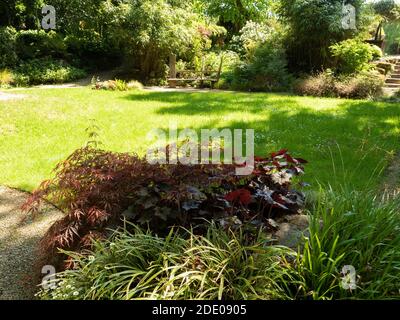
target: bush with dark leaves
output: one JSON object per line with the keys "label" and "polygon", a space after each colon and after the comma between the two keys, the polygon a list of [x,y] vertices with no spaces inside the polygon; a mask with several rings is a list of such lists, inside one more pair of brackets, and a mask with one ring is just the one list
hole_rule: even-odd
{"label": "bush with dark leaves", "polygon": [[197,233],[205,233],[206,221],[218,221],[221,225],[246,224],[268,228],[270,219],[285,214],[297,214],[303,208],[304,198],[302,193],[291,188],[293,178],[303,173],[305,160],[291,157],[287,150],[282,150],[266,158],[256,158],[254,171],[251,175],[243,177],[235,175],[235,165],[153,165],[133,154],[105,152],[89,146],[78,150],[56,167],[54,178],[41,184],[26,203],[23,208],[35,215],[44,199],[53,202],[67,215],[53,225],[42,240],[43,253],[47,253],[46,260],[56,257],[60,258],[56,253],[58,249],[78,251],[89,246],[94,238],[107,237],[107,228],[117,228],[123,219],[150,229],[158,234],[165,235],[171,226],[193,227]]}

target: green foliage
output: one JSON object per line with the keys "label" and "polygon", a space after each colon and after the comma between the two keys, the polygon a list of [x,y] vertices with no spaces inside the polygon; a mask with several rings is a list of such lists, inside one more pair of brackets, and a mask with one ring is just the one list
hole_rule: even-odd
{"label": "green foliage", "polygon": [[121,62],[123,54],[120,49],[118,41],[104,38],[100,34],[93,30],[82,30],[76,35],[72,34],[65,37],[65,44],[69,53],[73,56],[73,63],[79,66],[94,69],[109,69],[117,66]]}
{"label": "green foliage", "polygon": [[395,55],[400,53],[400,22],[398,21],[391,21],[384,24],[383,28],[384,27],[386,38],[385,37],[386,45],[385,52],[388,54]]}
{"label": "green foliage", "polygon": [[274,32],[277,32],[278,27],[279,28],[277,23],[271,25],[271,23],[259,23],[250,21],[240,30],[239,35],[233,37],[230,43],[230,47],[235,51],[239,53],[242,57],[254,55],[254,50],[262,43],[269,39]]}
{"label": "green foliage", "polygon": [[336,64],[339,73],[350,74],[370,70],[372,67],[371,61],[382,57],[382,51],[377,47],[361,41],[357,39],[349,39],[336,44],[330,47],[332,54],[337,60]]}
{"label": "green foliage", "polygon": [[[400,198],[395,198],[377,195],[369,191],[362,192],[345,190],[338,193],[328,189],[328,191],[321,191],[321,197],[311,211],[312,222],[311,227],[311,235],[297,259],[295,276],[289,280],[299,284],[292,285],[293,298],[332,299],[356,298],[361,299],[395,299],[400,297],[398,282],[400,266],[400,238],[399,229],[400,217],[398,213],[400,208]],[[342,269],[346,264],[355,267],[357,289],[352,291],[344,290],[341,285],[343,277],[341,273]]]}
{"label": "green foliage", "polygon": [[43,30],[29,30],[25,31],[19,31],[16,38],[16,50],[19,58],[23,60],[27,60],[47,57],[60,58],[65,57],[66,53],[66,46],[61,35],[53,31],[47,32]]}
{"label": "green foliage", "polygon": [[44,4],[44,0],[0,0],[0,26],[12,26],[18,29],[38,29],[40,21],[39,20],[40,15],[38,14],[40,10]]}
{"label": "green foliage", "polygon": [[220,24],[230,31],[231,35],[240,31],[245,25],[249,21],[259,22],[264,21],[268,18],[271,12],[272,1],[268,0],[208,0],[204,1],[205,5],[205,10],[208,15],[218,17]]}
{"label": "green foliage", "polygon": [[356,30],[345,30],[342,26],[342,0],[280,0],[278,7],[278,13],[289,27],[288,34],[286,41],[287,52],[291,70],[308,72],[318,70],[330,66],[330,57],[329,47],[335,43],[351,37],[365,30],[365,27],[369,26],[371,17],[365,8],[363,0],[359,0],[347,1],[356,8],[357,16]]}
{"label": "green foliage", "polygon": [[383,95],[384,79],[379,73],[373,71],[371,72],[362,72],[358,74],[353,77],[346,77],[338,82],[336,86],[337,93],[339,97],[348,98],[363,99],[374,98],[379,97]]}
{"label": "green foliage", "polygon": [[116,79],[115,82],[116,86],[116,90],[121,91],[127,91],[128,89],[127,84],[124,80]]}
{"label": "green foliage", "polygon": [[387,21],[391,21],[398,20],[400,17],[400,7],[399,3],[395,0],[378,0],[380,1],[375,1],[372,5],[375,12],[381,16]]}
{"label": "green foliage", "polygon": [[62,83],[78,79],[86,76],[86,72],[80,69],[73,67],[62,61],[60,61],[43,58],[41,59],[33,59],[28,62],[23,62],[19,67],[15,69],[15,84],[18,86],[22,86],[38,84],[53,83]]}
{"label": "green foliage", "polygon": [[383,56],[383,52],[381,48],[375,45],[369,45],[373,48],[369,49],[372,51],[372,60],[378,60],[382,58]]}
{"label": "green foliage", "polygon": [[8,67],[13,67],[16,63],[18,59],[15,51],[16,31],[13,27],[1,27],[0,30],[0,69]]}
{"label": "green foliage", "polygon": [[215,34],[220,34],[224,32],[224,28],[219,28],[214,25],[192,10],[190,5],[184,6],[171,4],[164,0],[159,0],[153,1],[147,0],[145,1],[133,1],[127,14],[126,19],[126,30],[128,30],[128,47],[135,62],[136,67],[140,70],[140,76],[144,79],[165,77],[166,71],[166,66],[165,62],[172,53],[182,56],[199,56],[202,49],[210,47],[210,37]]}
{"label": "green foliage", "polygon": [[178,232],[172,230],[166,238],[160,238],[134,227],[131,233],[126,230],[115,233],[110,240],[96,243],[95,250],[84,255],[68,253],[74,259],[75,269],[66,271],[57,275],[57,289],[43,290],[38,294],[41,299],[54,299],[71,300],[80,299],[103,300],[161,299],[172,300],[190,299],[203,300],[245,300],[285,298],[283,289],[279,287],[278,281],[285,270],[279,268],[281,257],[290,251],[282,248],[267,246],[266,240],[261,233],[255,235],[255,240],[247,245],[241,233],[225,232],[212,225],[205,237],[197,236],[188,231]]}
{"label": "green foliage", "polygon": [[231,71],[227,71],[223,73],[218,87],[223,88],[230,88],[236,90],[265,91],[278,91],[287,89],[292,81],[287,69],[286,51],[282,43],[283,35],[282,28],[276,20],[268,23],[269,24],[256,23],[249,21],[240,32],[240,35],[234,38],[231,47],[239,53],[243,61],[238,61]]}
{"label": "green foliage", "polygon": [[291,81],[291,77],[287,70],[287,61],[285,55],[285,50],[279,44],[272,42],[267,42],[262,44],[254,51],[254,55],[247,60],[239,63],[231,73],[223,74],[224,84],[233,89],[257,91],[276,91],[288,89]]}
{"label": "green foliage", "polygon": [[[240,56],[235,52],[231,51],[227,51],[223,51],[217,52],[212,51],[207,53],[203,56],[202,61],[194,61],[196,62],[195,66],[195,70],[200,71],[203,67],[203,70],[211,70],[216,71],[220,68],[221,60],[222,58],[222,73],[232,71],[235,65],[240,62]],[[179,70],[184,70],[182,69],[176,68]]]}

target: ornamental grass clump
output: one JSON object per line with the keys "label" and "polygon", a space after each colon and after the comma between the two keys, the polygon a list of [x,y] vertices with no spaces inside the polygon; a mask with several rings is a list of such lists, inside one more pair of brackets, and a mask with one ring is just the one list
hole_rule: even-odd
{"label": "ornamental grass clump", "polygon": [[74,264],[74,268],[58,274],[55,281],[46,284],[55,286],[51,289],[42,289],[38,295],[41,299],[70,300],[131,300],[136,299],[167,300],[238,300],[279,299],[286,298],[285,291],[278,283],[287,269],[278,267],[286,263],[284,257],[295,254],[286,248],[268,246],[262,233],[256,234],[256,238],[252,244],[246,245],[242,233],[226,232],[212,224],[205,236],[197,236],[193,232],[172,230],[164,239],[136,227],[130,232],[126,229],[116,232],[109,240],[95,243],[93,251],[82,254],[67,252]]}

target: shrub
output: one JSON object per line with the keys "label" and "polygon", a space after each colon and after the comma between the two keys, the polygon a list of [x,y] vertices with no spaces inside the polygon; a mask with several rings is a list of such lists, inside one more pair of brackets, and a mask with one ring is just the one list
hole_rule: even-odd
{"label": "shrub", "polygon": [[287,71],[287,62],[285,56],[285,50],[277,44],[272,42],[267,42],[255,49],[254,56],[247,61],[242,62],[238,64],[231,75],[225,76],[225,81],[230,84],[232,89],[258,91],[278,91],[287,89],[289,86],[291,81],[291,77]]}
{"label": "shrub", "polygon": [[10,86],[13,82],[14,81],[14,77],[12,73],[9,70],[5,69],[4,70],[0,70],[0,87],[6,87]]}
{"label": "shrub", "polygon": [[86,72],[80,69],[73,67],[69,65],[63,61],[52,60],[43,58],[44,59],[33,59],[28,62],[24,62],[15,70],[17,75],[15,80],[16,84],[21,86],[25,84],[31,84],[62,83],[78,79],[86,76]]}
{"label": "shrub", "polygon": [[327,71],[316,75],[311,75],[304,79],[300,79],[295,82],[293,88],[295,93],[302,95],[306,95],[322,97],[322,96],[331,97],[336,96],[335,83],[335,79],[331,71]]}
{"label": "shrub", "polygon": [[336,44],[330,47],[332,54],[337,60],[336,64],[338,72],[345,74],[350,74],[370,70],[373,66],[369,63],[373,60],[382,57],[382,51],[378,47],[363,42],[357,39],[349,39]]}
{"label": "shrub", "polygon": [[119,91],[127,91],[128,89],[127,84],[126,82],[122,80],[116,79],[115,82],[116,86],[116,90]]}
{"label": "shrub", "polygon": [[[213,52],[206,53],[203,58],[204,62],[203,64],[199,63],[197,67],[196,65],[196,70],[201,71],[201,66],[206,70],[214,70],[214,71],[218,70],[220,66],[221,58],[223,62],[222,67],[222,73],[233,70],[234,66],[241,60],[238,54],[232,51],[223,51],[219,53]],[[186,68],[181,69],[177,68],[178,70],[182,70]]]}
{"label": "shrub", "polygon": [[[110,80],[102,82],[95,80],[97,81],[92,81],[92,89],[99,90],[123,91],[127,91],[130,88],[126,82],[122,80],[117,79],[115,80]],[[136,85],[136,88],[139,84],[139,82],[132,82],[131,84],[131,88],[135,88]]]}
{"label": "shrub", "polygon": [[336,84],[336,90],[339,97],[360,99],[378,97],[383,94],[384,79],[379,73],[375,72],[362,72],[354,77],[348,78]]}
{"label": "shrub", "polygon": [[245,177],[235,176],[234,165],[151,165],[148,161],[129,154],[116,154],[95,149],[91,147],[85,147],[77,151],[66,160],[57,166],[55,179],[43,182],[26,203],[25,208],[34,213],[44,197],[56,204],[67,214],[65,218],[55,223],[44,238],[42,244],[44,253],[49,254],[49,258],[53,257],[57,248],[68,250],[78,250],[89,241],[93,235],[104,234],[106,227],[118,223],[123,216],[133,223],[149,227],[155,232],[163,234],[172,226],[197,226],[196,231],[201,232],[203,219],[220,221],[224,225],[238,222],[256,227],[271,227],[269,218],[273,219],[284,214],[297,214],[304,204],[304,195],[291,187],[293,177],[303,173],[304,160],[291,157],[285,149],[273,154],[269,158],[256,158],[256,168],[251,176]]}
{"label": "shrub", "polygon": [[0,69],[16,66],[15,65],[17,62],[18,58],[16,54],[15,44],[16,38],[16,30],[11,27],[0,27]]}
{"label": "shrub", "polygon": [[375,45],[371,45],[372,49],[371,48],[372,54],[372,60],[378,60],[382,58],[383,56],[383,52],[381,48]]}
{"label": "shrub", "polygon": [[383,94],[384,78],[377,72],[361,72],[360,74],[343,77],[334,77],[332,73],[328,71],[329,72],[324,72],[314,76],[310,76],[304,79],[297,80],[293,87],[295,93],[302,95],[306,95],[322,97],[332,97],[355,98],[362,99],[374,97],[377,97]]}
{"label": "shrub", "polygon": [[127,83],[127,89],[130,90],[142,90],[144,88],[142,83],[139,83],[141,82],[134,80],[132,80]]}
{"label": "shrub", "polygon": [[68,53],[72,54],[78,66],[87,67],[91,69],[109,69],[118,65],[121,61],[122,52],[118,46],[117,41],[113,41],[113,39],[106,39],[102,37],[96,32],[92,30],[81,30],[78,35],[68,35],[65,39],[65,44],[66,44]]}
{"label": "shrub", "polygon": [[248,21],[244,27],[240,30],[239,35],[233,37],[229,44],[232,49],[237,52],[243,57],[247,56],[251,56],[254,54],[254,50],[262,43],[275,31],[270,25],[263,23]]}
{"label": "shrub", "polygon": [[57,33],[53,31],[47,32],[43,30],[29,30],[25,31],[19,31],[16,38],[16,48],[19,59],[26,60],[49,57],[56,58],[65,58],[66,54],[66,46],[62,37]]}
{"label": "shrub", "polygon": [[132,234],[125,230],[118,232],[108,241],[97,242],[93,252],[89,252],[84,255],[69,253],[76,268],[57,274],[56,288],[51,290],[43,290],[38,294],[41,299],[75,300],[79,299],[102,300],[162,299],[167,300],[247,300],[284,298],[284,291],[277,283],[285,270],[279,267],[281,261],[280,257],[290,251],[284,249],[266,246],[266,240],[261,233],[255,234],[255,239],[252,244],[246,244],[242,234],[224,231],[212,225],[205,236],[197,236],[187,231],[178,233],[173,231],[165,238],[158,238],[135,227]]}

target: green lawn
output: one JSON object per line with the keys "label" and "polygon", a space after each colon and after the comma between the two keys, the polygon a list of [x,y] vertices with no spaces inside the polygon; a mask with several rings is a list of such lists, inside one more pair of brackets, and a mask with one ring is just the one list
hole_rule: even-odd
{"label": "green lawn", "polygon": [[86,129],[94,118],[101,129],[99,133],[103,148],[118,151],[134,151],[143,154],[148,146],[145,135],[154,128],[168,128],[170,120],[176,120],[179,127],[196,129],[219,128],[256,129],[256,154],[262,155],[281,148],[288,148],[296,155],[310,160],[305,180],[317,187],[316,181],[337,185],[345,181],[358,189],[370,183],[375,186],[379,181],[378,173],[385,166],[399,146],[400,105],[396,104],[334,99],[322,99],[276,94],[266,94],[219,92],[215,93],[151,92],[117,92],[93,91],[88,88],[76,89],[30,89],[6,92],[27,95],[24,100],[0,101],[0,184],[31,190],[43,180],[50,177],[52,168],[77,148],[81,147],[88,139]]}

